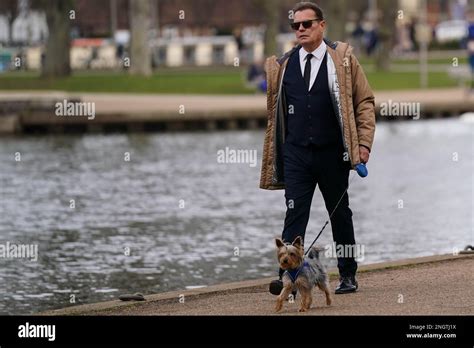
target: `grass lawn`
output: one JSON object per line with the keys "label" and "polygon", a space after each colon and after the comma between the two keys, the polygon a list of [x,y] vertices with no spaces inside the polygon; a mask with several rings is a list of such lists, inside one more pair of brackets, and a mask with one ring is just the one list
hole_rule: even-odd
{"label": "grass lawn", "polygon": [[164,69],[155,72],[152,76],[148,78],[131,76],[124,72],[76,72],[71,77],[52,80],[41,79],[35,74],[23,72],[19,73],[11,72],[0,76],[0,90],[60,90],[72,92],[107,92],[152,93],[199,94],[244,94],[255,93],[252,89],[246,88],[242,70],[219,70],[213,71],[206,69],[193,71]]}
{"label": "grass lawn", "polygon": [[[0,90],[59,90],[71,92],[114,92],[137,93],[162,93],[185,94],[251,94],[256,92],[246,87],[245,80],[245,70],[233,68],[207,68],[195,69],[158,69],[151,78],[134,77],[122,72],[76,72],[73,76],[61,79],[49,80],[39,78],[37,73],[27,72],[11,72],[0,74]],[[419,76],[417,72],[396,73],[368,72],[367,76],[371,85],[374,90],[386,90],[417,89],[419,85]],[[445,72],[430,72],[429,77],[429,88],[444,87],[453,87],[457,85],[456,81],[452,79]]]}
{"label": "grass lawn", "polygon": [[[390,73],[373,72],[369,72],[366,74],[370,84],[374,90],[389,90],[412,89],[416,89],[420,88],[420,75],[416,72]],[[458,86],[457,81],[449,77],[447,73],[441,72],[430,72],[428,79],[428,88],[441,88],[454,87]]]}
{"label": "grass lawn", "polygon": [[[428,62],[429,64],[446,65],[447,67],[452,65],[454,56],[446,59],[440,58],[429,58]],[[414,65],[419,63],[419,59],[393,59],[391,62],[392,65]],[[360,57],[361,58],[357,58],[362,65],[372,64],[370,65],[375,65],[375,58]],[[468,64],[468,58],[465,56],[458,56],[458,64]]]}

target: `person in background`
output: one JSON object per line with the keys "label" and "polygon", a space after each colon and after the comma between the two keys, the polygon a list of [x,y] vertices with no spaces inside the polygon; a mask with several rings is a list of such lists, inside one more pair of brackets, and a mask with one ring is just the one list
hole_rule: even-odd
{"label": "person in background", "polygon": [[468,28],[467,49],[469,58],[469,62],[471,70],[471,74],[470,89],[471,93],[474,92],[474,9],[470,11]]}
{"label": "person in background", "polygon": [[248,71],[247,76],[247,80],[248,84],[254,87],[263,92],[266,92],[266,78],[264,69],[262,61],[256,61],[250,65]]}

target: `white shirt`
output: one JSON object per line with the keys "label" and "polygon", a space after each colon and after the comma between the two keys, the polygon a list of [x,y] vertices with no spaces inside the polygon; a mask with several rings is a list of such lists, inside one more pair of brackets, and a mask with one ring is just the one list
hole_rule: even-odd
{"label": "white shirt", "polygon": [[307,52],[302,46],[299,51],[299,55],[300,65],[303,78],[304,74],[307,54],[311,53],[313,56],[311,60],[311,71],[309,89],[310,90],[315,81],[320,67],[325,54],[327,50],[327,47],[324,41],[318,46],[313,52]]}

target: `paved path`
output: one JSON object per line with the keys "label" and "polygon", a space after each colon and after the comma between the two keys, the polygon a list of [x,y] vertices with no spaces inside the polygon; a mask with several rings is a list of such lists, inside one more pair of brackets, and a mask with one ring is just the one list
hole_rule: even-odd
{"label": "paved path", "polygon": [[[300,315],[439,315],[474,315],[474,279],[472,271],[474,267],[474,254],[454,256],[449,255],[420,258],[363,266],[358,276],[360,288],[356,293],[344,295],[333,295],[333,306],[326,306],[323,294],[318,290],[313,291],[314,301],[310,311],[303,314],[297,313],[298,302],[285,304],[281,314]],[[50,315],[93,314],[108,315],[274,315],[275,297],[267,292],[269,278],[251,281],[221,285],[200,289],[146,296],[147,301],[130,304],[116,301],[74,307],[43,313]],[[332,290],[337,284],[336,275],[332,273],[331,282]],[[184,293],[184,303],[180,303],[180,297]]]}

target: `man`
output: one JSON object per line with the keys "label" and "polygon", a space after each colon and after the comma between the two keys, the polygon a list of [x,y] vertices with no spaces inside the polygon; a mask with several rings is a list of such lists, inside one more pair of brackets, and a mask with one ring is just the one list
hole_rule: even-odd
{"label": "man", "polygon": [[[298,45],[278,59],[274,56],[267,59],[265,65],[268,87],[267,94],[268,122],[264,143],[260,188],[272,190],[284,188],[287,208],[282,238],[286,243],[291,243],[298,236],[304,237],[309,217],[312,198],[316,185],[320,188],[329,214],[337,207],[331,219],[333,237],[337,247],[341,244],[356,247],[348,194],[343,194],[348,185],[349,172],[358,164],[368,162],[375,131],[374,97],[364,73],[350,46],[341,42],[331,42],[323,38],[326,23],[321,9],[315,3],[301,2],[294,7],[292,27],[296,34]],[[354,292],[358,287],[356,279],[357,264],[352,254],[337,258],[340,277],[340,283],[335,292],[339,294]],[[270,292],[278,296],[282,287],[282,271],[280,268],[280,279],[270,283]]]}
{"label": "man", "polygon": [[469,87],[471,92],[474,92],[474,9],[472,9],[469,13],[468,35],[467,42],[467,47],[469,58],[469,62],[471,70],[471,76],[470,85]]}

